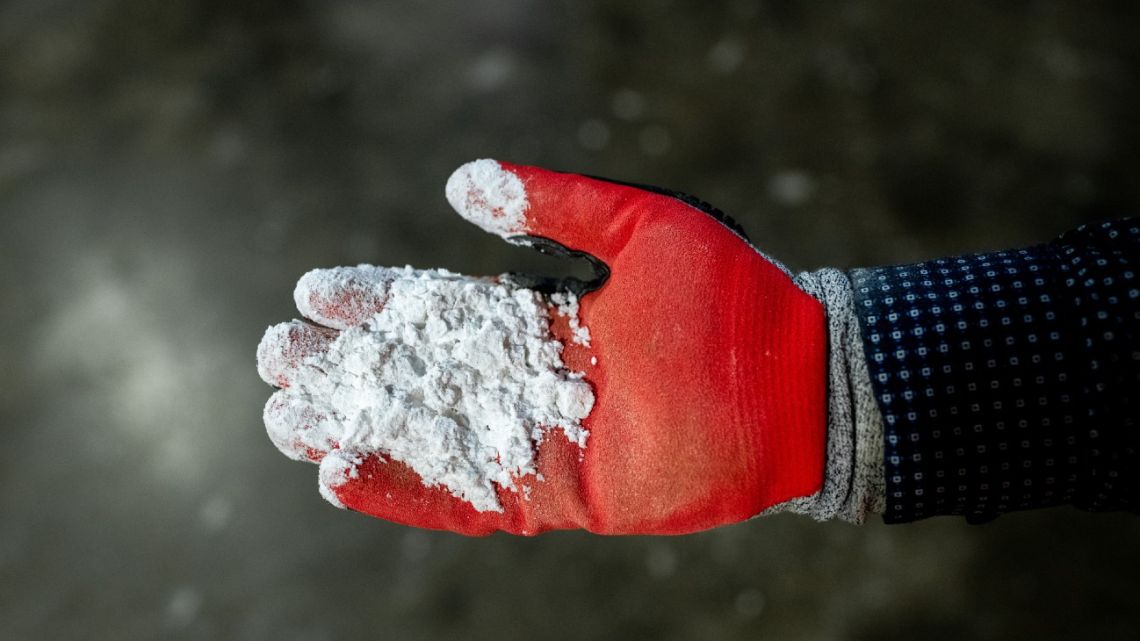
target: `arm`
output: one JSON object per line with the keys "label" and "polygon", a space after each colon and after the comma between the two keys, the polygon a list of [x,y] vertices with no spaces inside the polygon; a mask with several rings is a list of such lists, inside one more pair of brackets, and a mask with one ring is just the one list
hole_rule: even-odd
{"label": "arm", "polygon": [[470,222],[513,243],[560,255],[586,257],[597,276],[589,282],[526,277],[472,278],[444,272],[364,267],[312,271],[297,284],[297,307],[307,319],[270,327],[258,349],[259,373],[278,390],[266,405],[265,422],[274,443],[289,457],[318,462],[321,493],[335,505],[408,525],[474,534],[580,528],[600,533],[678,534],[781,511],[861,522],[868,513],[884,512],[887,522],[904,522],[938,514],[963,514],[976,521],[1017,509],[1069,503],[1093,509],[1125,508],[1136,493],[1134,415],[1127,396],[1137,383],[1137,302],[1130,269],[1137,242],[1131,226],[1076,230],[1049,246],[850,272],[827,269],[795,275],[754,247],[733,221],[701,201],[665,190],[486,160],[463,165],[448,182],[447,199]]}
{"label": "arm", "polygon": [[977,523],[1011,511],[1066,504],[1090,510],[1135,509],[1140,496],[1137,452],[1136,405],[1131,396],[1140,390],[1139,280],[1134,276],[1140,254],[1140,221],[1127,220],[1076,229],[1047,244],[1021,249],[941,259],[917,264],[853,270],[851,276],[871,381],[883,417],[886,506],[884,520],[893,524],[938,515],[961,515]]}

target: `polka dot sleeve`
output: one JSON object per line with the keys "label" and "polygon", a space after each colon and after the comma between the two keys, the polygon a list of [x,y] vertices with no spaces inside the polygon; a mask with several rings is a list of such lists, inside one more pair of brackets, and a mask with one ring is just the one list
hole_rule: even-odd
{"label": "polka dot sleeve", "polygon": [[1090,510],[1136,510],[1140,503],[1140,468],[1137,403],[1131,396],[1140,392],[1140,268],[1140,219],[1080,227],[1047,244],[1029,248],[940,259],[918,264],[861,269],[851,272],[868,368],[883,417],[886,503],[885,521],[896,524],[938,515],[961,515],[977,523],[1011,511],[1066,504]]}

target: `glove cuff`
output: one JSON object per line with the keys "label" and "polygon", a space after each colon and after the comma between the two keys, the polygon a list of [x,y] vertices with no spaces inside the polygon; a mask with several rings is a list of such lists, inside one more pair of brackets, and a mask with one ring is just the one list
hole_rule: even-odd
{"label": "glove cuff", "polygon": [[829,342],[828,415],[826,462],[822,486],[818,494],[789,501],[765,510],[764,514],[787,511],[807,515],[818,520],[840,519],[858,524],[864,522],[868,513],[882,513],[885,508],[883,453],[883,420],[872,387],[864,354],[860,328],[855,311],[852,285],[846,273],[836,269],[826,268],[811,272],[803,272],[793,279],[799,287],[822,303],[827,318]]}

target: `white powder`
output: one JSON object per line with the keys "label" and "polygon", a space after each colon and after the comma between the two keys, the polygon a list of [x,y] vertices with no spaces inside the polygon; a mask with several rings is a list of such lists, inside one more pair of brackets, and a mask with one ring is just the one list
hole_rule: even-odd
{"label": "white powder", "polygon": [[517,243],[520,235],[525,234],[525,216],[529,203],[524,185],[516,175],[506,170],[496,160],[482,159],[464,164],[453,173],[446,184],[445,193],[448,201],[461,216],[485,230]]}
{"label": "white powder", "polygon": [[[566,370],[561,359],[562,344],[550,334],[546,301],[534,291],[509,287],[493,280],[465,277],[442,270],[387,269],[362,266],[362,273],[387,289],[376,296],[385,306],[362,325],[343,331],[328,344],[327,352],[305,358],[292,385],[276,393],[266,408],[265,419],[272,441],[293,458],[316,458],[325,452],[319,475],[322,495],[339,506],[333,489],[357,474],[357,467],[366,455],[379,454],[405,463],[421,476],[426,486],[442,486],[480,511],[501,510],[494,486],[515,489],[516,480],[536,474],[535,447],[551,429],[560,428],[568,439],[584,449],[588,434],[579,422],[589,414],[595,398],[582,374]],[[302,279],[319,292],[324,278],[344,281],[344,270],[316,270]],[[262,344],[296,329],[296,322],[271,328]],[[559,308],[576,312],[577,302],[572,296],[560,299]]]}
{"label": "white powder", "polygon": [[[345,329],[363,322],[385,303],[394,273],[390,268],[361,265],[357,267],[340,267],[310,271],[300,279],[294,292],[295,302],[300,312],[306,317],[335,329]],[[330,307],[335,307],[335,314],[330,314]]]}
{"label": "white powder", "polygon": [[590,347],[590,336],[589,329],[581,325],[578,318],[579,306],[577,297],[573,294],[557,292],[551,295],[551,301],[556,307],[558,314],[563,317],[568,317],[568,325],[572,335],[572,341],[577,344]]}

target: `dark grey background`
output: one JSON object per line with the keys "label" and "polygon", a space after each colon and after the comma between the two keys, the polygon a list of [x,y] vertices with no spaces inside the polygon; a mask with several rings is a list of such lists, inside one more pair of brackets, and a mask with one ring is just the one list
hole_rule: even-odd
{"label": "dark grey background", "polygon": [[292,317],[291,289],[305,269],[364,261],[486,273],[552,267],[466,225],[448,210],[441,191],[450,169],[471,158],[490,156],[668,186],[697,194],[738,218],[762,247],[797,268],[887,263],[1038,242],[1080,222],[1138,211],[1140,25],[1133,2],[911,2],[429,1],[11,0],[0,2],[0,563],[0,639],[883,639],[1136,638],[1140,597],[1140,518],[1061,509],[1007,516],[980,528],[949,518],[907,526],[823,524],[785,515],[689,537],[604,539],[577,533],[475,539],[411,530],[332,509],[317,496],[314,467],[284,460],[264,437],[259,411],[270,390],[256,378],[252,353],[265,325]]}

